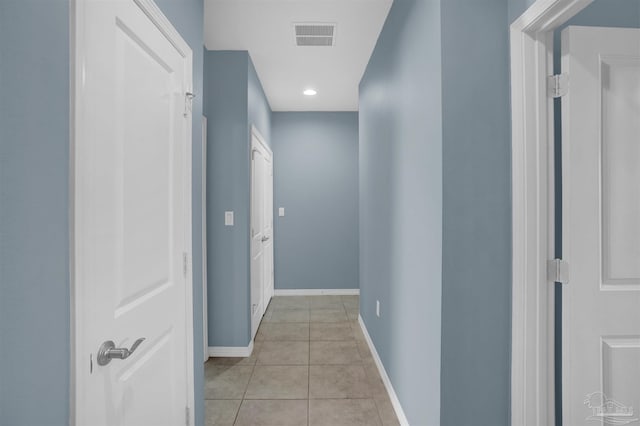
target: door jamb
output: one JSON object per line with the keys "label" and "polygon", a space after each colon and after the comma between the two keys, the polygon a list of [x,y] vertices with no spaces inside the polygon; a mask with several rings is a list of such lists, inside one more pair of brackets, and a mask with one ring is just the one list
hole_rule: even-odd
{"label": "door jamb", "polygon": [[[82,397],[77,390],[77,381],[81,376],[79,371],[87,366],[83,363],[78,361],[84,358],[79,352],[78,339],[80,326],[78,314],[81,310],[84,289],[77,279],[77,251],[75,223],[78,219],[76,212],[76,181],[77,159],[76,152],[84,134],[82,115],[83,91],[82,85],[85,44],[84,43],[84,17],[86,0],[70,0],[69,17],[70,78],[69,82],[70,134],[69,161],[69,229],[70,263],[69,267],[70,283],[70,370],[69,393],[69,424],[73,426],[77,424],[77,411],[81,404],[77,400]],[[185,204],[185,238],[183,242],[187,256],[187,271],[185,282],[186,371],[187,381],[186,398],[189,412],[193,413],[195,404],[194,347],[194,326],[192,249],[192,118],[189,113],[185,130],[185,174],[184,178]],[[187,92],[193,92],[193,51],[153,0],[132,0],[150,19],[186,60],[185,73],[188,78]],[[194,415],[188,415],[188,426],[194,426]]]}
{"label": "door jamb", "polygon": [[543,426],[555,423],[554,388],[554,354],[553,345],[554,327],[553,308],[554,299],[553,288],[547,277],[547,260],[554,258],[554,201],[553,100],[547,94],[547,76],[553,74],[553,30],[590,4],[593,0],[538,0],[510,26],[512,137],[512,316],[511,416],[511,424]]}
{"label": "door jamb", "polygon": [[208,289],[207,236],[207,149],[207,143],[208,121],[207,117],[202,115],[202,173],[202,191],[201,195],[202,205],[202,261],[203,309],[203,332],[204,362],[209,359],[208,340]]}

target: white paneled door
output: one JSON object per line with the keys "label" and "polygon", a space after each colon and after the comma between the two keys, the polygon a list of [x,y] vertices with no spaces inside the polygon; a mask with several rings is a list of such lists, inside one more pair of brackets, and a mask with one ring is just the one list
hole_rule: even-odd
{"label": "white paneled door", "polygon": [[563,170],[563,254],[570,267],[570,282],[563,286],[563,384],[563,419],[565,425],[610,424],[637,424],[640,412],[640,29],[569,27],[562,32],[562,69],[568,76],[569,92],[562,100]]}
{"label": "white paneled door", "polygon": [[193,403],[193,335],[190,263],[191,241],[191,95],[191,51],[154,4],[148,0],[78,0],[75,7],[76,31],[75,82],[75,187],[74,210],[75,383],[73,416],[76,425],[107,426],[171,426],[191,424],[190,408]]}
{"label": "white paneled door", "polygon": [[255,337],[258,327],[271,298],[274,292],[273,243],[273,157],[272,153],[257,130],[253,127],[251,135],[251,311],[252,337]]}

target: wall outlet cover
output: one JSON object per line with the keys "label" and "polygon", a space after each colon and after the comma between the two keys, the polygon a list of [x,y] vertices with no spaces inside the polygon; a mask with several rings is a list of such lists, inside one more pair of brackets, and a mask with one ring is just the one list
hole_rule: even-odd
{"label": "wall outlet cover", "polygon": [[225,211],[225,226],[233,226],[234,224],[234,212],[232,211]]}

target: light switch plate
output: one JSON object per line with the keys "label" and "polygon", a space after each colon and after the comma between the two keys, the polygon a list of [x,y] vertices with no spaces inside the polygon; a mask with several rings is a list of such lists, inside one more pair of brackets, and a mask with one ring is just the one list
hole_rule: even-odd
{"label": "light switch plate", "polygon": [[234,224],[234,212],[232,211],[225,211],[225,226],[233,226]]}
{"label": "light switch plate", "polygon": [[285,209],[284,207],[280,207],[278,212],[280,217],[284,217],[285,215]]}

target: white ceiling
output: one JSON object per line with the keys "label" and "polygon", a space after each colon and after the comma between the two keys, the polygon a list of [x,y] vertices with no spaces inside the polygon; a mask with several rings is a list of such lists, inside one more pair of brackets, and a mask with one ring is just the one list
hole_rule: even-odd
{"label": "white ceiling", "polygon": [[[273,111],[358,111],[358,86],[392,3],[392,0],[205,0],[205,47],[210,50],[248,50]],[[293,23],[336,23],[335,45],[331,47],[297,47],[295,43]],[[319,93],[313,97],[303,96],[302,91],[307,88],[314,88]]]}

